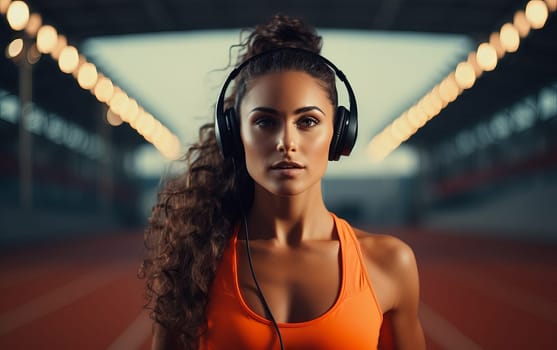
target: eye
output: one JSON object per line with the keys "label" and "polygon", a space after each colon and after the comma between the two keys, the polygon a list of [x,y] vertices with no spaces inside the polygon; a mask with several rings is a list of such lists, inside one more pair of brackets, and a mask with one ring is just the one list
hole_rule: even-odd
{"label": "eye", "polygon": [[259,117],[261,118],[257,118],[254,122],[255,125],[260,128],[271,128],[275,126],[276,125],[276,121],[272,118],[268,117]]}
{"label": "eye", "polygon": [[308,129],[313,127],[319,124],[319,120],[313,117],[303,117],[297,121],[298,128],[299,127],[304,129]]}

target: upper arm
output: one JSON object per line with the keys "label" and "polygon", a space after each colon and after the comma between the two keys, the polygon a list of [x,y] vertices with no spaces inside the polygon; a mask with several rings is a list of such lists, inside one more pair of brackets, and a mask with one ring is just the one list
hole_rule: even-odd
{"label": "upper arm", "polygon": [[[425,342],[422,328],[418,317],[419,297],[419,280],[416,260],[412,249],[402,241],[396,240],[390,255],[390,264],[389,273],[393,281],[394,291],[396,295],[392,309],[387,312],[384,316],[384,321],[382,326],[380,344],[381,348],[410,349],[425,349]],[[387,343],[393,343],[388,347],[382,347]]]}

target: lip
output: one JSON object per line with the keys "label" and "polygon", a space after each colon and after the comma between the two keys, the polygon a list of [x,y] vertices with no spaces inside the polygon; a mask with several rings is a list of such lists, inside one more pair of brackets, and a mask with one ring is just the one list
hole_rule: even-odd
{"label": "lip", "polygon": [[273,170],[291,170],[304,169],[305,167],[301,164],[295,161],[291,161],[284,160],[273,163],[270,168]]}

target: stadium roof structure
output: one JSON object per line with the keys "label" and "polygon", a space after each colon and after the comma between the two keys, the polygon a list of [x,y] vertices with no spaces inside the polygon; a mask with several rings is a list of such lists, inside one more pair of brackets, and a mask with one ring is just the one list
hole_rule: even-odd
{"label": "stadium roof structure", "polygon": [[[512,21],[515,12],[525,7],[527,0],[414,0],[346,0],[342,1],[320,0],[295,1],[291,0],[274,1],[244,0],[229,1],[223,0],[51,0],[47,1],[27,0],[32,12],[40,12],[44,23],[53,25],[68,38],[69,43],[77,45],[89,38],[135,34],[249,27],[266,20],[276,13],[298,16],[319,28],[431,33],[445,33],[466,35],[479,42],[488,40],[490,34],[499,30],[503,23]],[[436,118],[412,137],[409,142],[422,145],[435,144],[448,135],[452,135],[483,117],[544,86],[557,80],[557,19],[554,11],[542,30],[532,32],[521,44],[520,50],[503,58],[495,71],[484,74],[472,89],[466,90],[460,98],[441,112],[442,117]],[[99,102],[87,92],[79,88],[74,79],[61,73],[53,60],[42,59],[34,70],[35,98],[39,104],[58,110],[61,114],[77,116],[81,125],[91,129],[98,116]],[[12,61],[0,58],[0,86],[15,92],[17,88],[17,72]],[[5,47],[15,36],[4,20],[0,20],[0,46]],[[133,144],[141,142],[142,138],[127,127],[125,131],[118,131],[120,139]]]}

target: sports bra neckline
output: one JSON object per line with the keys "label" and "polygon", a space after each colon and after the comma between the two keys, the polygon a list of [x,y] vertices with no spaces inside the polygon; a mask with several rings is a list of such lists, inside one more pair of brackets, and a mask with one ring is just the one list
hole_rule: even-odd
{"label": "sports bra neckline", "polygon": [[[315,318],[299,322],[277,322],[278,327],[280,328],[305,327],[326,318],[330,315],[341,305],[342,301],[345,297],[346,285],[346,252],[345,254],[346,242],[345,233],[340,229],[338,219],[333,213],[329,213],[333,217],[334,227],[337,233],[339,244],[339,249],[341,256],[341,279],[340,290],[333,304],[324,312]],[[234,292],[240,303],[243,310],[252,318],[259,322],[267,325],[271,325],[272,321],[262,316],[253,310],[249,306],[245,300],[239,285],[238,273],[237,248],[238,233],[240,229],[240,225],[236,225],[233,235],[232,244],[233,253],[232,266],[233,270]]]}

